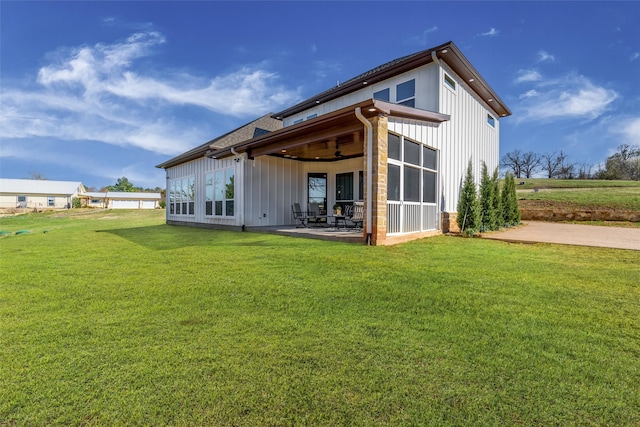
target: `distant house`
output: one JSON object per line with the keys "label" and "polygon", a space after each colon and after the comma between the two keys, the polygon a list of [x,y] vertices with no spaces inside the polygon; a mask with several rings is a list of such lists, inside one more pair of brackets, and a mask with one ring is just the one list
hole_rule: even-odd
{"label": "distant house", "polygon": [[0,180],[0,208],[43,208],[55,209],[70,208],[74,197],[77,197],[86,190],[81,182],[41,180],[23,179],[0,179]]}
{"label": "distant house", "polygon": [[498,166],[500,121],[512,113],[452,41],[439,46],[390,61],[269,117],[258,119],[271,125],[267,126],[253,122],[156,166],[167,171],[167,223],[243,229],[249,227],[292,225],[296,222],[291,206],[297,202],[304,210],[312,203],[319,205],[321,212],[330,214],[332,206],[337,204],[344,208],[357,202],[364,203],[363,241],[375,245],[390,244],[440,233],[456,228],[457,206],[461,186],[468,162],[472,161],[478,183],[482,161],[491,172]]}
{"label": "distant house", "polygon": [[80,195],[81,202],[82,206],[114,209],[154,209],[160,207],[161,193],[135,192],[110,192],[86,192]]}

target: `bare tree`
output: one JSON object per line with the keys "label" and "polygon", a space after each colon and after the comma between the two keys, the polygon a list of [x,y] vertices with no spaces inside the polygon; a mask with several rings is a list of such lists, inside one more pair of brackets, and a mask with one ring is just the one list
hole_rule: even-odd
{"label": "bare tree", "polygon": [[[568,156],[561,150],[559,153],[555,152],[551,153],[546,153],[541,156],[542,170],[547,172],[547,178],[555,178],[560,176],[567,172],[565,162]],[[573,166],[570,168],[573,169]]]}
{"label": "bare tree", "polygon": [[523,153],[517,149],[507,153],[502,157],[501,161],[501,165],[511,171],[516,178],[522,178],[523,162]]}
{"label": "bare tree", "polygon": [[29,178],[27,179],[40,180],[48,180],[42,173],[35,171],[31,171],[27,174],[29,174]]}
{"label": "bare tree", "polygon": [[593,167],[594,166],[585,162],[584,162],[576,166],[578,167],[577,178],[580,179],[590,179],[591,177],[591,171]]}
{"label": "bare tree", "polygon": [[533,174],[537,171],[541,163],[541,160],[539,155],[533,152],[527,152],[522,155],[522,170],[525,178],[531,178]]}

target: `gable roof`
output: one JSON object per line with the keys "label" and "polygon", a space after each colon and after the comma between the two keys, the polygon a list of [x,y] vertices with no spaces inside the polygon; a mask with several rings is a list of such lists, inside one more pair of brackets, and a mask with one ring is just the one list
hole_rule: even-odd
{"label": "gable roof", "polygon": [[84,187],[81,182],[65,181],[38,180],[30,179],[8,179],[0,178],[0,192],[4,193],[27,194],[65,195],[72,195],[78,192],[84,192]]}
{"label": "gable roof", "polygon": [[[232,147],[227,147],[206,153],[210,157],[220,159],[232,156],[236,153],[247,153],[249,158],[262,155],[272,155],[304,145],[352,135],[363,131],[363,125],[356,116],[354,110],[358,108],[365,117],[370,118],[381,114],[404,118],[424,121],[438,124],[450,120],[449,115],[429,111],[373,99],[369,99],[317,117],[281,129],[243,142]],[[359,151],[356,155],[362,155]]]}
{"label": "gable roof", "polygon": [[467,59],[453,42],[450,41],[439,46],[396,59],[374,68],[334,87],[316,95],[274,115],[278,119],[288,117],[313,107],[320,103],[324,103],[361,89],[366,85],[376,83],[433,62],[435,57],[440,61],[444,62],[465,81],[467,85],[487,103],[495,112],[500,117],[512,115],[510,110]]}
{"label": "gable roof", "polygon": [[234,145],[253,138],[282,128],[283,124],[281,120],[273,118],[273,114],[270,113],[205,143],[195,148],[177,156],[156,166],[158,168],[166,168],[174,166],[202,157],[211,149],[220,149]]}

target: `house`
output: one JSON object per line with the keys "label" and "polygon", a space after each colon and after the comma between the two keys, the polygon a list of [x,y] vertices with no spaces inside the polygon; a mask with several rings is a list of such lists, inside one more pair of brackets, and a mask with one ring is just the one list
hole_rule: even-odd
{"label": "house", "polygon": [[155,209],[160,206],[161,194],[148,192],[117,192],[110,191],[106,192],[85,192],[79,196],[82,206],[113,209]]}
{"label": "house", "polygon": [[157,166],[167,171],[167,223],[214,227],[244,228],[296,224],[291,207],[295,202],[304,207],[317,202],[326,213],[336,204],[344,207],[358,201],[364,202],[363,241],[373,245],[391,244],[455,230],[458,198],[468,162],[472,162],[478,182],[482,161],[492,170],[498,167],[500,120],[512,113],[452,41],[442,45],[388,62],[271,116],[258,119],[273,126],[261,126],[253,122]]}
{"label": "house", "polygon": [[0,208],[59,209],[71,207],[73,199],[85,191],[83,184],[79,182],[24,179],[3,179],[0,179]]}

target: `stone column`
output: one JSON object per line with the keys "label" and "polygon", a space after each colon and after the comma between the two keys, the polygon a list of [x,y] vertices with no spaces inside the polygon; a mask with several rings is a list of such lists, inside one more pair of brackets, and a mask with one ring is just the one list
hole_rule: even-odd
{"label": "stone column", "polygon": [[[373,194],[372,205],[372,239],[371,244],[376,245],[383,244],[386,239],[387,225],[387,182],[388,128],[388,119],[384,116],[379,116],[371,119],[373,128],[372,167],[372,190]],[[366,152],[366,143],[365,146],[365,158],[370,154]],[[370,196],[365,193],[365,200]]]}

